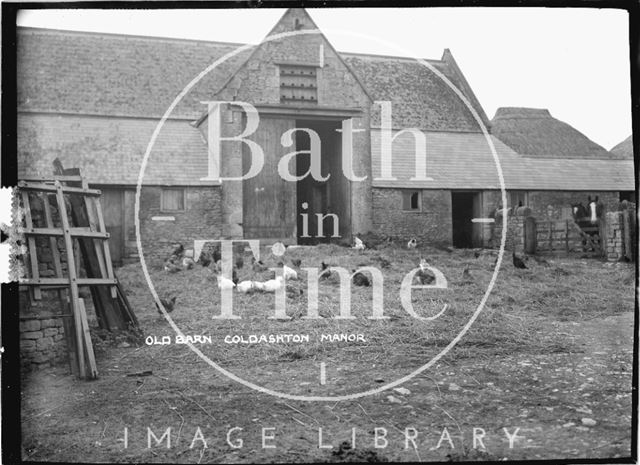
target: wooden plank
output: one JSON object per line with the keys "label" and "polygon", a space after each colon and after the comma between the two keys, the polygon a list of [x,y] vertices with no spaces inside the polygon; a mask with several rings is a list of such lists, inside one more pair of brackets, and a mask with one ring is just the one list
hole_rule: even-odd
{"label": "wooden plank", "polygon": [[30,316],[24,315],[19,316],[19,321],[32,320],[43,320],[47,319],[66,318],[73,318],[73,314],[47,313],[40,313],[37,315]]}
{"label": "wooden plank", "polygon": [[[109,245],[107,241],[103,241],[103,247],[105,262],[107,270],[107,277],[114,278],[114,274],[111,261]],[[106,231],[104,219],[101,207],[100,199],[96,197],[95,201],[96,211],[98,218],[98,222],[100,231]],[[116,289],[112,287],[111,290],[111,295],[113,299],[117,299],[117,293]]]}
{"label": "wooden plank", "polygon": [[19,180],[31,183],[37,182],[48,183],[53,183],[57,180],[62,182],[73,181],[83,181],[81,176],[70,175],[64,176],[58,176],[48,177],[44,176],[40,177],[30,177],[22,178]]}
{"label": "wooden plank", "polygon": [[[85,205],[91,231],[98,231],[98,226],[94,211],[95,202],[93,202],[94,198],[85,197]],[[107,277],[107,272],[106,267],[99,242],[95,240],[92,240],[98,261],[101,277]],[[86,181],[83,181],[83,186],[85,185]]]}
{"label": "wooden plank", "polygon": [[[18,284],[30,286],[55,286],[68,285],[70,278],[25,278],[20,280]],[[114,278],[76,278],[76,282],[79,286],[84,285],[106,285],[113,286],[117,285],[117,280]]]}
{"label": "wooden plank", "polygon": [[78,285],[77,282],[77,275],[75,267],[75,259],[73,255],[73,248],[72,239],[69,233],[70,229],[64,195],[60,182],[56,180],[55,184],[60,216],[62,224],[62,228],[65,233],[64,237],[67,255],[67,265],[68,269],[71,307],[74,318],[74,326],[76,338],[76,343],[78,359],[78,370],[80,377],[85,378],[85,368],[84,351],[82,350],[84,338],[82,332],[82,323],[80,314]]}
{"label": "wooden plank", "polygon": [[86,312],[86,308],[84,303],[84,299],[80,298],[79,301],[79,307],[84,339],[84,349],[86,352],[89,368],[87,376],[88,379],[96,379],[98,376],[98,372],[94,354]]}
{"label": "wooden plank", "polygon": [[[24,228],[18,228],[19,233],[29,236],[57,236],[61,237],[64,235],[64,231],[59,228],[39,228],[28,227]],[[79,237],[101,239],[107,239],[111,236],[107,233],[96,231],[92,231],[88,228],[74,227],[69,227],[69,233],[71,237]]]}
{"label": "wooden plank", "polygon": [[124,308],[133,324],[138,327],[138,321],[136,316],[132,309],[125,292],[118,280],[116,287],[118,292],[119,299],[123,308]]}
{"label": "wooden plank", "polygon": [[569,229],[568,220],[565,220],[565,248],[566,252],[569,252]]}
{"label": "wooden plank", "polygon": [[[54,262],[56,277],[63,277],[60,254],[59,252],[57,240],[54,236],[49,238],[50,246]],[[51,207],[49,203],[49,194],[44,193],[44,205],[45,217],[47,228],[53,228],[54,226],[52,216]]]}
{"label": "wooden plank", "polygon": [[[56,189],[55,185],[46,184],[38,183],[29,183],[21,181],[18,183],[18,187],[24,190],[30,191],[49,192],[55,193]],[[91,189],[85,189],[80,187],[74,187],[62,186],[63,192],[65,194],[79,194],[99,197],[102,193],[101,190]]]}
{"label": "wooden plank", "polygon": [[550,221],[548,224],[549,248],[549,250],[553,250],[553,237],[552,224]]}
{"label": "wooden plank", "polygon": [[[39,279],[39,266],[37,257],[36,242],[34,237],[27,237],[27,241],[29,250],[30,263],[32,278]],[[31,212],[30,203],[28,192],[22,191],[23,209],[25,216],[25,225],[29,228],[33,228],[33,224]],[[39,288],[35,287],[33,290],[33,296],[35,300],[40,300],[42,296]]]}
{"label": "wooden plank", "polygon": [[[79,376],[78,369],[77,351],[73,325],[73,314],[71,313],[71,318],[63,318],[63,326],[65,339],[67,347],[67,351],[69,358],[69,364],[71,373],[75,376]],[[62,293],[59,293],[59,300],[62,308],[69,312],[71,311],[69,301],[70,300],[62,298]]]}

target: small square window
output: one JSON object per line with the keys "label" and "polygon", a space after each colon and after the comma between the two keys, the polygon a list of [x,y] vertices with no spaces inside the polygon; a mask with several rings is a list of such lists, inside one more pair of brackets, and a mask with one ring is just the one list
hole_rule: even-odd
{"label": "small square window", "polygon": [[185,211],[185,193],[184,189],[163,189],[161,197],[161,211]]}
{"label": "small square window", "polygon": [[510,203],[509,207],[514,207],[527,206],[528,202],[527,193],[526,191],[510,191]]}
{"label": "small square window", "polygon": [[403,191],[402,206],[403,211],[421,211],[421,198],[420,191]]}

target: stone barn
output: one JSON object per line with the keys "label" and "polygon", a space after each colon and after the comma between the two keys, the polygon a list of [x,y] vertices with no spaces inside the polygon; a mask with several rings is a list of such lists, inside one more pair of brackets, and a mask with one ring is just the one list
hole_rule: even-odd
{"label": "stone barn", "polygon": [[[526,203],[541,215],[564,215],[570,202],[594,195],[611,205],[634,190],[633,160],[617,158],[543,110],[501,109],[490,122],[449,49],[440,58],[421,61],[406,58],[338,52],[320,31],[304,9],[289,9],[268,35],[284,33],[281,38],[238,50],[239,44],[23,28],[18,30],[18,176],[51,175],[53,158],[59,158],[66,167],[79,167],[92,186],[100,188],[115,262],[136,258],[134,203],[141,163],[161,118],[167,116],[149,153],[140,196],[140,225],[145,257],[162,259],[170,243],[225,237],[284,241],[289,244],[352,240],[353,235],[375,232],[405,240],[413,236],[426,243],[471,247],[489,244],[488,225],[471,220],[489,216],[500,203],[500,179],[491,146],[495,147],[511,204]],[[170,112],[166,113],[182,90],[208,66],[226,55],[226,60],[194,84]],[[254,168],[253,142],[263,149],[263,163],[254,177],[240,179]],[[261,119],[244,141],[231,139],[250,129],[249,103]],[[312,162],[314,150],[320,154],[318,167]],[[314,168],[321,175],[303,177]],[[460,90],[466,104],[448,84]],[[479,121],[491,132],[485,135]]]}

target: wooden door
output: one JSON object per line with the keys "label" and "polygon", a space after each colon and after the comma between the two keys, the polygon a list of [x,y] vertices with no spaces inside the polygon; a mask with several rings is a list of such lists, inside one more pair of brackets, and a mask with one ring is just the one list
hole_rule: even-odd
{"label": "wooden door", "polygon": [[102,189],[102,195],[101,202],[106,230],[110,234],[109,243],[110,253],[112,262],[116,265],[120,265],[122,261],[124,249],[124,229],[123,225],[124,213],[124,201],[123,190],[119,189]]}
{"label": "wooden door", "polygon": [[[257,176],[243,181],[243,221],[244,237],[248,239],[264,239],[268,238],[287,239],[296,239],[296,183],[286,181],[278,174],[278,162],[282,156],[296,150],[295,143],[290,147],[283,147],[280,142],[282,134],[286,131],[295,127],[295,120],[291,119],[268,118],[262,117],[257,131],[250,138],[260,145],[264,153],[264,167]],[[248,148],[244,144],[243,151],[243,170],[245,174],[249,169],[251,160]],[[296,173],[295,159],[290,162],[289,173]]]}

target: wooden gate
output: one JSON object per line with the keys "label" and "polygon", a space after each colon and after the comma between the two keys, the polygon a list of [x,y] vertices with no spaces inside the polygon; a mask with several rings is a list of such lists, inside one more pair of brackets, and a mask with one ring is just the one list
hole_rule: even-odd
{"label": "wooden gate", "polygon": [[555,220],[536,221],[535,228],[535,233],[536,243],[535,247],[537,251],[564,251],[568,253],[574,252],[583,254],[587,253],[597,257],[604,256],[605,252],[606,235],[606,226],[604,218],[600,218],[596,224],[581,227],[571,219],[553,221]]}
{"label": "wooden gate", "polygon": [[[290,147],[283,147],[280,141],[281,135],[286,131],[295,127],[295,120],[263,117],[257,130],[250,138],[261,146],[264,152],[264,167],[257,176],[243,181],[243,221],[244,237],[248,239],[264,239],[271,238],[296,240],[296,183],[286,181],[278,174],[278,163],[282,156],[295,150],[295,144]],[[243,169],[245,173],[249,170],[251,161],[249,149],[244,145],[243,150]],[[295,173],[295,159],[290,162],[289,171]]]}

